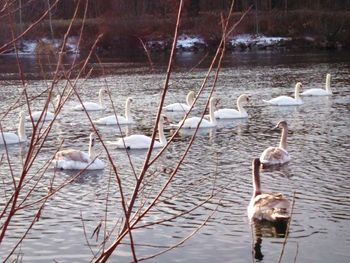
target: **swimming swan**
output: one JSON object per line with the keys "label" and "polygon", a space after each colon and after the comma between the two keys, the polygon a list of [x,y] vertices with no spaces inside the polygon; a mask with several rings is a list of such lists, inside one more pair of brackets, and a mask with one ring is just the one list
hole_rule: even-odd
{"label": "swimming swan", "polygon": [[[42,116],[41,120],[46,121],[50,121],[54,119],[55,114],[49,111],[44,112],[42,111],[33,111],[32,113],[31,111],[31,116],[33,119],[33,121],[38,121],[41,115],[43,115]],[[61,98],[60,94],[59,96],[58,94],[54,100],[55,104],[54,109],[57,109],[59,105]],[[27,117],[27,120],[31,120],[31,118],[29,117]],[[59,119],[59,116],[57,116],[56,119]]]}
{"label": "swimming swan", "polygon": [[333,93],[330,86],[331,76],[329,73],[326,76],[326,80],[325,89],[317,88],[313,88],[305,91],[301,93],[301,95],[306,96],[325,96],[332,95]]}
{"label": "swimming swan", "polygon": [[[144,135],[136,134],[134,135],[129,136],[122,138],[121,138],[114,144],[118,147],[116,148],[137,149],[148,149],[150,146],[152,140],[151,137],[146,136]],[[158,129],[159,137],[160,141],[154,141],[154,143],[153,147],[156,148],[160,148],[167,144],[167,140],[164,134],[163,127],[163,123],[164,119],[162,118],[161,118],[158,125]],[[125,147],[124,145],[125,142]]]}
{"label": "swimming swan", "polygon": [[103,161],[95,157],[94,148],[95,141],[95,137],[94,133],[91,133],[90,136],[89,149],[88,154],[79,150],[71,149],[63,150],[56,153],[54,158],[52,162],[56,168],[67,170],[84,170],[82,169],[91,170],[99,170],[104,169],[105,165]]}
{"label": "swimming swan", "polygon": [[277,128],[282,129],[280,143],[278,147],[269,147],[263,151],[263,152],[260,157],[260,161],[263,165],[264,166],[277,165],[281,165],[285,163],[290,161],[290,159],[291,159],[287,150],[287,140],[288,126],[286,121],[281,121],[275,126],[274,130],[275,129]]}
{"label": "swimming swan", "polygon": [[260,162],[258,158],[255,158],[252,163],[252,174],[253,190],[253,194],[251,200],[247,209],[249,219],[251,220],[253,219],[273,221],[284,221],[290,219],[290,202],[280,193],[261,193],[260,177],[259,172]]}
{"label": "swimming swan", "polygon": [[194,117],[188,118],[185,120],[180,121],[176,126],[179,127],[184,121],[182,128],[195,129],[196,129],[199,122],[201,121],[199,128],[206,128],[213,127],[217,126],[217,122],[214,115],[214,107],[217,100],[214,96],[210,99],[209,106],[209,116],[210,120],[202,119],[202,122],[200,117]]}
{"label": "swimming swan", "polygon": [[12,144],[16,144],[27,141],[27,138],[25,132],[25,125],[24,127],[25,121],[25,114],[22,110],[19,114],[19,120],[18,131],[18,135],[14,133],[10,132],[5,132],[1,133],[0,131],[0,145],[4,145],[6,142],[6,145]]}
{"label": "swimming swan", "polygon": [[190,91],[187,95],[186,100],[186,104],[182,103],[174,103],[166,106],[163,108],[167,111],[183,111],[187,112],[189,111],[191,107],[195,97],[195,93],[192,91]]}
{"label": "swimming swan", "polygon": [[117,119],[115,115],[112,115],[98,119],[95,123],[101,125],[115,125],[119,123],[119,125],[128,124],[133,124],[134,122],[130,112],[130,105],[133,101],[132,98],[128,98],[126,99],[125,110],[125,117],[118,115],[117,114]]}
{"label": "swimming swan", "polygon": [[290,106],[299,105],[303,104],[303,102],[300,98],[299,93],[302,87],[302,85],[299,81],[295,86],[295,96],[294,98],[287,96],[280,96],[269,100],[267,101],[265,100],[263,101],[272,105],[283,106]]}
{"label": "swimming swan", "polygon": [[248,115],[245,109],[243,108],[242,103],[245,102],[249,102],[249,96],[245,94],[243,94],[239,96],[237,100],[237,106],[238,110],[226,108],[217,110],[214,113],[215,118],[220,119],[225,119],[244,118],[248,118]]}
{"label": "swimming swan", "polygon": [[[86,111],[96,111],[105,110],[106,108],[105,103],[104,105],[103,95],[108,92],[107,91],[105,88],[101,88],[99,91],[99,97],[98,95],[99,101],[99,103],[91,102],[83,102],[84,108],[85,106]],[[73,107],[74,112],[75,111],[84,111],[83,105],[79,104]]]}

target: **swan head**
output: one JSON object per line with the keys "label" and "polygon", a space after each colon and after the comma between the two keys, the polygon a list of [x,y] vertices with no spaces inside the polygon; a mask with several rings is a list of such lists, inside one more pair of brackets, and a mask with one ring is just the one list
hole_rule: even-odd
{"label": "swan head", "polygon": [[129,103],[132,103],[133,102],[133,98],[132,97],[128,97],[126,101]]}
{"label": "swan head", "polygon": [[250,101],[250,96],[246,94],[243,94],[239,96],[237,100],[237,103],[240,102],[238,103],[245,102],[249,103]]}
{"label": "swan head", "polygon": [[252,167],[254,168],[255,166],[255,168],[260,166],[261,164],[260,159],[258,158],[254,158],[252,162]]}
{"label": "swan head", "polygon": [[281,122],[280,120],[274,128],[275,129],[284,129],[288,127],[287,122],[285,120],[281,120]]}
{"label": "swan head", "polygon": [[187,94],[186,101],[188,105],[191,105],[192,104],[195,98],[195,92],[191,91]]}
{"label": "swan head", "polygon": [[297,82],[295,88],[297,92],[300,92],[302,89],[302,83],[301,82]]}
{"label": "swan head", "polygon": [[20,119],[24,119],[25,117],[25,112],[24,111],[20,111],[19,116]]}
{"label": "swan head", "polygon": [[95,144],[96,137],[95,139],[95,133],[91,132],[93,133],[90,133],[90,144],[92,148]]}

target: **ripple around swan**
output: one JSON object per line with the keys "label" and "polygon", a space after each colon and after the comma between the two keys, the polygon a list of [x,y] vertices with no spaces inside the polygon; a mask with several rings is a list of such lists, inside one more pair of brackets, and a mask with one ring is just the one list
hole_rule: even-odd
{"label": "ripple around swan", "polygon": [[[347,231],[350,217],[348,173],[350,169],[349,144],[349,67],[344,63],[286,63],[279,61],[278,66],[271,70],[271,65],[265,61],[254,66],[244,64],[235,68],[223,68],[215,95],[221,99],[219,107],[233,107],[239,94],[246,93],[251,95],[252,101],[246,108],[249,115],[249,120],[237,120],[219,121],[217,127],[200,131],[187,157],[169,186],[150,213],[140,222],[138,226],[166,219],[170,221],[138,229],[133,233],[139,257],[162,251],[165,247],[177,243],[190,234],[208,220],[195,236],[176,249],[155,259],[156,262],[200,262],[233,261],[246,262],[251,260],[252,248],[261,237],[261,251],[267,263],[277,261],[281,248],[282,238],[275,226],[250,224],[246,214],[246,209],[252,193],[251,172],[251,159],[260,155],[265,148],[279,144],[280,132],[271,130],[281,118],[286,119],[289,125],[288,146],[292,159],[290,163],[277,169],[269,169],[261,171],[261,182],[263,191],[282,192],[291,200],[296,191],[295,204],[289,237],[285,253],[286,261],[292,261],[295,257],[297,243],[299,247],[298,261],[303,262],[327,262],[334,260],[345,262],[350,241]],[[54,259],[60,262],[86,261],[92,258],[86,242],[82,225],[84,221],[87,238],[94,251],[98,249],[102,236],[102,229],[98,241],[93,233],[100,223],[104,224],[106,215],[108,229],[113,236],[117,232],[123,211],[121,204],[120,189],[111,168],[109,164],[105,170],[83,173],[46,203],[41,217],[21,246],[24,262],[46,262]],[[124,113],[124,103],[127,96],[135,97],[131,111],[135,115],[136,124],[122,128],[122,134],[113,127],[97,127],[104,141],[114,141],[123,135],[139,133],[150,135],[164,78],[163,74],[126,74],[107,76],[107,81],[114,84],[112,92],[115,96],[116,111]],[[81,112],[71,112],[70,107],[75,103],[73,98],[63,109],[60,120],[55,123],[42,152],[30,171],[30,175],[43,166],[46,160],[52,156],[64,138],[63,148],[71,147],[87,151],[91,129],[86,115]],[[185,131],[180,134],[146,175],[146,180],[135,208],[145,209],[166,182],[185,149],[194,131]],[[297,107],[272,107],[266,105],[260,100],[283,94],[293,95],[295,80],[303,80],[305,88],[324,86],[324,76],[320,76],[320,71],[329,71],[335,76],[332,84],[336,93],[330,98],[303,98],[304,104]],[[131,197],[136,180],[128,159],[128,153],[138,176],[147,151],[131,151],[117,150],[111,145],[107,145],[122,181],[122,188],[127,199]],[[184,100],[189,90],[195,90],[205,71],[200,69],[191,73],[174,73],[166,104]],[[34,207],[20,213],[9,229],[11,236],[2,245],[1,258],[20,236],[33,218],[35,211]],[[55,173],[54,188],[75,176],[76,172],[57,171],[48,168],[33,194],[33,201],[47,194],[50,181]],[[27,147],[10,146],[9,151],[15,174],[19,174]],[[90,79],[85,82],[89,89],[81,89],[82,99],[94,99],[101,84],[98,79]],[[1,101],[14,101],[19,91],[12,85],[6,85],[0,92]],[[0,182],[8,192],[12,187],[12,179],[8,174],[8,167],[2,162],[0,172]],[[129,245],[123,245],[112,259],[121,262],[129,262],[132,258]],[[15,131],[18,123],[10,121],[17,118],[18,112],[11,112],[1,123],[9,123],[5,130]],[[113,113],[110,108],[105,112],[90,113],[93,120]],[[206,99],[201,97],[191,116],[198,115]],[[104,161],[108,161],[101,144],[97,140],[96,149]],[[43,89],[42,81],[37,81],[30,93],[34,94]],[[183,115],[170,116],[172,124],[179,121]],[[173,133],[173,129],[166,125],[165,132],[168,137]],[[289,57],[284,56],[284,60],[293,61],[301,56]],[[210,197],[214,193],[213,197],[200,207],[193,209]],[[26,132],[29,136],[31,127],[27,122]],[[34,185],[28,178],[27,189]],[[34,107],[44,104],[41,98]],[[0,198],[0,207],[7,202]],[[7,105],[0,104],[1,110],[5,110]],[[4,150],[0,147],[1,156]]]}

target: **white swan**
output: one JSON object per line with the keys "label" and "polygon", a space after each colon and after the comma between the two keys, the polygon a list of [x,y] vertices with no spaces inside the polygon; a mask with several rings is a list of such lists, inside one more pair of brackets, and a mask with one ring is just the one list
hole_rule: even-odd
{"label": "white swan", "polygon": [[[44,112],[42,111],[33,111],[32,113],[31,111],[31,116],[33,119],[33,121],[38,121],[41,115],[43,115],[42,116],[41,120],[46,121],[50,121],[54,119],[55,115],[55,114],[49,111]],[[59,95],[58,94],[54,100],[54,102],[56,102],[54,106],[54,109],[57,109],[59,105],[60,99],[61,101],[61,96]],[[25,119],[30,120],[31,120],[30,116],[29,116]],[[57,116],[56,119],[59,119],[59,116]]]}
{"label": "white swan", "polygon": [[260,162],[257,158],[252,161],[252,168],[253,194],[251,200],[247,209],[249,219],[251,220],[253,219],[273,221],[284,221],[289,219],[290,215],[290,202],[280,193],[262,193],[261,191],[259,170]]}
{"label": "white swan", "polygon": [[302,87],[302,85],[299,81],[295,86],[295,96],[294,98],[287,96],[280,96],[269,100],[267,101],[265,100],[263,101],[272,105],[283,106],[292,106],[304,104],[299,95],[299,93]]}
{"label": "white swan", "polygon": [[25,114],[22,110],[19,115],[18,135],[14,133],[10,132],[3,132],[2,134],[0,130],[0,145],[4,145],[6,142],[6,145],[12,144],[16,144],[27,141],[27,138],[25,132],[25,125],[24,127],[25,121]]}
{"label": "white swan", "polygon": [[214,112],[214,114],[215,118],[220,119],[225,119],[244,118],[248,118],[248,115],[245,109],[243,108],[242,103],[245,102],[249,102],[249,96],[245,94],[243,94],[239,96],[237,100],[237,106],[238,110],[228,108],[220,109]]}
{"label": "white swan", "polygon": [[179,127],[184,121],[182,128],[195,129],[197,128],[199,122],[201,121],[199,128],[208,128],[217,126],[217,122],[214,115],[214,110],[215,104],[217,100],[214,96],[210,99],[209,106],[209,116],[210,120],[202,119],[202,122],[200,117],[194,117],[188,118],[185,120],[180,121],[176,126]]}
{"label": "white swan", "polygon": [[328,96],[333,94],[333,93],[330,86],[331,76],[329,73],[326,76],[326,80],[325,89],[317,88],[313,88],[305,91],[301,93],[301,95],[306,96]]}
{"label": "white swan", "polygon": [[175,111],[173,112],[182,111],[187,112],[189,111],[191,107],[195,97],[195,93],[192,91],[191,91],[187,94],[186,99],[186,104],[182,103],[174,103],[166,106],[163,108],[167,111]]}
{"label": "white swan", "polygon": [[[98,95],[99,101],[99,103],[91,102],[83,102],[84,108],[85,106],[86,111],[96,111],[105,110],[106,108],[103,98],[104,94],[108,92],[107,91],[105,88],[101,88],[99,91],[99,97]],[[83,105],[79,104],[75,106],[74,105],[73,110],[78,111],[84,111]]]}
{"label": "white swan", "polygon": [[[146,136],[144,135],[136,134],[134,135],[129,136],[122,138],[121,138],[114,144],[118,147],[116,148],[137,149],[148,149],[150,146],[152,140],[151,137]],[[161,118],[158,125],[159,141],[155,141],[153,147],[156,148],[160,148],[167,144],[167,140],[164,134],[163,127],[163,123],[164,119],[162,118]]]}
{"label": "white swan", "polygon": [[95,158],[94,147],[95,141],[95,137],[94,132],[90,134],[89,150],[88,154],[79,150],[71,149],[63,150],[56,153],[54,158],[52,162],[56,168],[67,170],[84,170],[82,169],[91,170],[100,170],[105,168],[105,164],[101,159]]}
{"label": "white swan", "polygon": [[287,150],[287,140],[288,126],[286,121],[280,121],[276,126],[274,129],[278,128],[282,130],[281,135],[280,143],[278,147],[269,147],[263,151],[263,152],[260,157],[260,161],[263,165],[264,166],[277,165],[281,165],[285,163],[290,161],[290,156]]}
{"label": "white swan", "polygon": [[134,122],[130,112],[130,105],[132,102],[133,101],[132,98],[128,98],[126,99],[125,110],[125,117],[123,116],[117,115],[117,119],[115,115],[112,115],[98,119],[95,123],[101,125],[115,125],[119,123],[119,125],[128,124],[133,124]]}

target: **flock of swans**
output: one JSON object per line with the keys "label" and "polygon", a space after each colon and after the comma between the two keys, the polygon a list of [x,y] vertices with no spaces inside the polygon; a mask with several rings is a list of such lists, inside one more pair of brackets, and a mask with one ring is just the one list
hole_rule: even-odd
{"label": "flock of swans", "polygon": [[[281,193],[276,194],[262,193],[260,183],[260,166],[268,166],[283,165],[291,160],[290,156],[287,150],[287,140],[288,126],[286,121],[280,121],[275,128],[281,129],[281,135],[280,142],[278,147],[269,147],[262,152],[260,158],[254,159],[252,163],[253,191],[253,195],[248,207],[248,217],[251,219],[262,219],[272,221],[288,219],[290,203]],[[248,113],[244,108],[244,104],[249,102],[250,98],[247,94],[241,94],[237,100],[237,109],[226,108],[215,111],[216,97],[211,97],[209,104],[209,119],[198,117],[187,118],[172,126],[177,127],[181,126],[183,129],[208,128],[217,126],[217,119],[241,119],[248,118]],[[105,169],[105,163],[95,155],[94,149],[95,139],[94,133],[90,133],[90,137],[88,153],[75,149],[62,150],[57,152],[52,162],[55,167],[60,169],[89,170]],[[287,96],[281,96],[265,101],[267,103],[273,105],[282,106],[301,105],[303,102],[300,96],[327,96],[332,94],[330,83],[330,74],[326,75],[326,85],[325,89],[318,88],[310,89],[300,93],[302,86],[300,82],[296,83],[294,98]],[[113,143],[117,148],[136,149],[149,149],[151,142],[151,138],[141,134],[134,134],[134,135],[123,137]],[[18,133],[4,132],[0,133],[0,145],[6,144],[16,144],[26,142],[27,138],[25,132],[25,113],[20,111]],[[115,115],[107,116],[94,121],[99,125],[118,125],[131,124],[135,123],[131,115],[130,106],[131,108],[132,98],[127,98],[125,108],[125,116]],[[106,107],[103,101],[103,96],[107,93],[107,89],[101,88],[99,92],[99,103],[91,102],[84,102],[73,107],[73,110],[80,111],[98,111],[105,110]],[[186,97],[186,103],[175,103],[164,107],[164,111],[171,111],[188,112],[193,104],[195,98],[195,94],[192,90]],[[167,140],[164,134],[163,127],[164,118],[159,121],[158,131],[159,135],[159,141],[154,142],[154,148],[160,148],[167,144]],[[48,121],[54,119],[54,113],[49,112],[45,112],[43,121]],[[42,112],[32,112],[33,121],[38,120]],[[59,94],[55,100],[60,101]]]}

